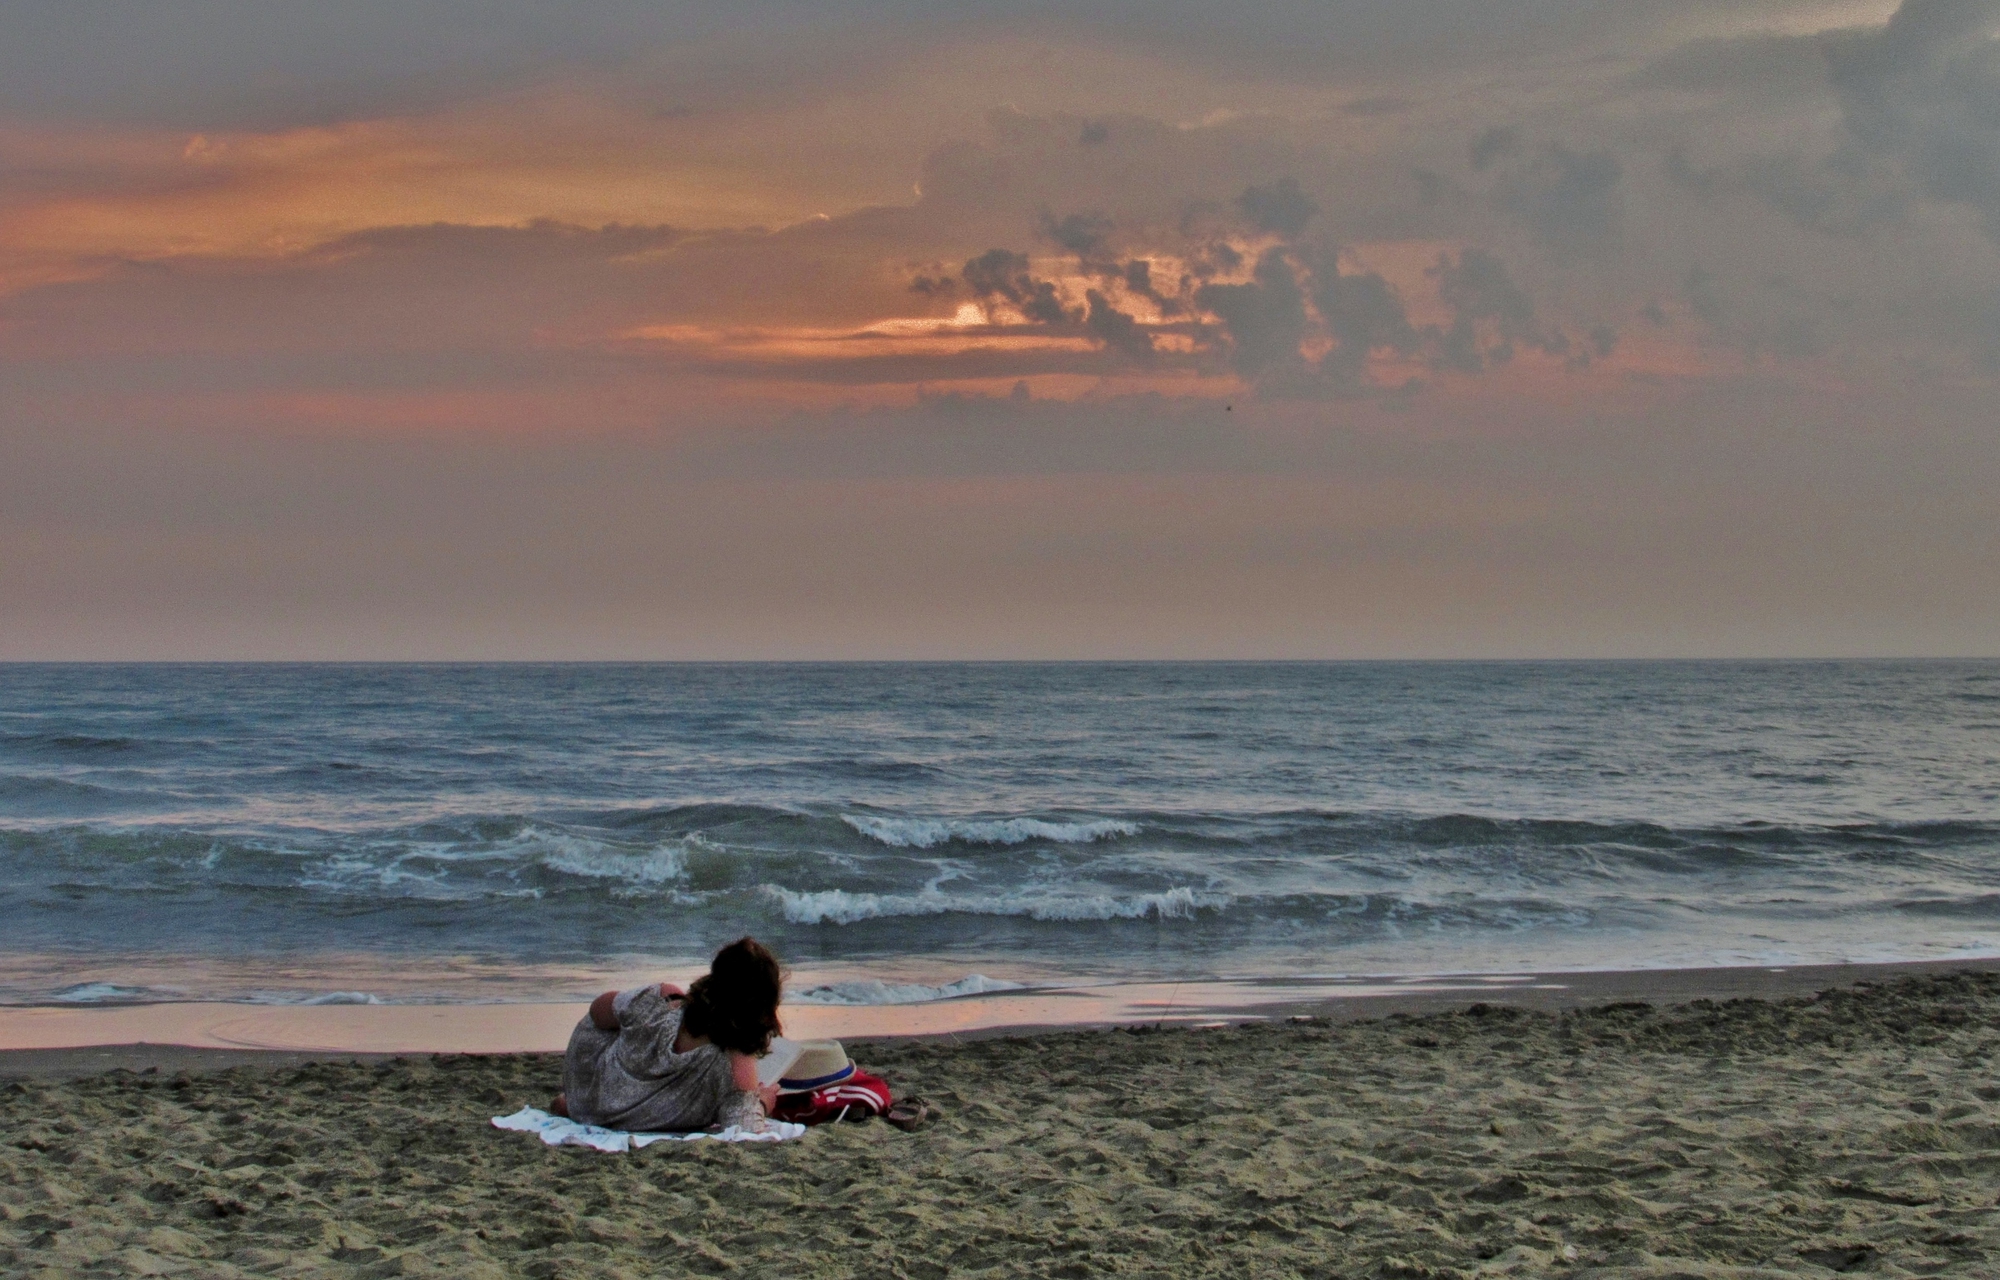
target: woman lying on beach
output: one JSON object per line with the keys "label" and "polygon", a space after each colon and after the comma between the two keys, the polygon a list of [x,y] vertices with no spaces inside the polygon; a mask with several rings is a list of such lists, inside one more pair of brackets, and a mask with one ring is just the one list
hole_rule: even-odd
{"label": "woman lying on beach", "polygon": [[748,936],[720,949],[707,973],[684,992],[671,982],[600,995],[574,1029],[564,1058],[563,1091],[550,1110],[581,1122],[630,1131],[688,1131],[735,1126],[757,1132],[776,1103],[776,1086],[760,1086],[756,1063],[782,1029],[778,1017],[782,976],[774,955]]}

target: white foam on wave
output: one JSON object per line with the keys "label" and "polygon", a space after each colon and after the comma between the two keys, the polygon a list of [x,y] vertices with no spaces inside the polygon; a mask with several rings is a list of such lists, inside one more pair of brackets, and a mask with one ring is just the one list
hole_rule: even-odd
{"label": "white foam on wave", "polygon": [[432,854],[418,850],[400,852],[385,862],[357,853],[339,853],[325,858],[295,880],[298,888],[330,890],[342,894],[366,893],[378,890],[392,890],[396,896],[451,900],[475,897],[475,891],[455,888],[445,883],[445,872],[441,869],[425,871],[411,870],[405,863],[420,861],[439,861]]}
{"label": "white foam on wave", "polygon": [[910,983],[888,983],[873,979],[826,983],[800,991],[786,993],[786,1001],[810,1005],[861,1006],[917,1004],[974,995],[1024,989],[1024,984],[988,978],[979,974],[971,974],[954,982],[937,985]]}
{"label": "white foam on wave", "polygon": [[798,891],[768,884],[759,888],[778,902],[787,923],[847,925],[868,919],[956,914],[1017,917],[1046,921],[1105,921],[1119,919],[1193,919],[1199,910],[1224,908],[1231,900],[1227,894],[1200,894],[1185,885],[1160,892],[1123,896],[1106,894],[1063,896],[1033,893],[984,898],[929,891],[903,895],[848,892],[844,890]]}
{"label": "white foam on wave", "polygon": [[105,982],[86,982],[65,988],[53,994],[52,999],[62,1003],[84,1004],[114,1002],[136,1002],[157,997],[157,993],[142,987],[127,987]]}
{"label": "white foam on wave", "polygon": [[643,851],[621,848],[561,833],[547,833],[539,856],[543,864],[555,870],[583,878],[614,880],[630,884],[657,885],[680,882],[685,879],[687,868],[687,849],[684,841],[667,842]]}
{"label": "white foam on wave", "polygon": [[842,814],[842,820],[857,832],[891,847],[925,849],[954,841],[972,844],[1013,845],[1039,839],[1063,843],[1088,843],[1108,838],[1138,834],[1140,825],[1128,821],[1105,819],[1076,822],[1054,822],[1036,818],[960,819],[879,816],[864,814]]}
{"label": "white foam on wave", "polygon": [[370,991],[338,990],[307,994],[294,991],[255,990],[244,996],[233,996],[229,998],[256,1005],[293,1006],[379,1006],[388,1003]]}
{"label": "white foam on wave", "polygon": [[[517,880],[521,870],[536,865],[580,879],[607,881],[629,889],[644,890],[685,881],[690,848],[707,845],[698,833],[644,848],[618,844],[530,822],[508,837],[489,846],[467,848],[429,841],[389,850],[386,858],[364,850],[325,857],[297,880],[298,887],[331,889],[340,892],[387,890],[395,895],[449,901],[496,897],[542,898],[543,889],[528,885],[511,891],[498,887],[495,881]],[[485,868],[485,874],[466,879],[460,867]]]}

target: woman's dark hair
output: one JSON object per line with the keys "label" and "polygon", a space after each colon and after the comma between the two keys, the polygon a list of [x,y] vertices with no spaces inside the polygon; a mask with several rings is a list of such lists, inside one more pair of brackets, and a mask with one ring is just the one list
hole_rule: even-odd
{"label": "woman's dark hair", "polygon": [[777,1011],[781,996],[782,972],[773,953],[752,938],[744,937],[723,947],[713,959],[709,973],[695,980],[689,989],[682,1026],[690,1036],[705,1037],[712,1043],[754,1057],[768,1052],[772,1036],[783,1032]]}

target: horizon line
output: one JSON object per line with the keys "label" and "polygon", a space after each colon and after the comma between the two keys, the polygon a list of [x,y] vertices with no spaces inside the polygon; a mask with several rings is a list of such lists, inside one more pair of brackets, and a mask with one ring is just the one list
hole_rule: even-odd
{"label": "horizon line", "polygon": [[1444,665],[1787,664],[2000,662],[2000,654],[1944,654],[1754,655],[1537,656],[1173,657],[986,657],[522,658],[0,658],[0,667],[313,667],[796,666],[941,666]]}

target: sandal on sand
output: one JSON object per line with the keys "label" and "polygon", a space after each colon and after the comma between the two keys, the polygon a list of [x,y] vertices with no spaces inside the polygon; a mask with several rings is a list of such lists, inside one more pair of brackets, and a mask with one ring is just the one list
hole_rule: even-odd
{"label": "sandal on sand", "polygon": [[883,1116],[886,1122],[904,1131],[912,1131],[921,1127],[936,1116],[936,1109],[924,1099],[912,1096],[896,1101]]}

